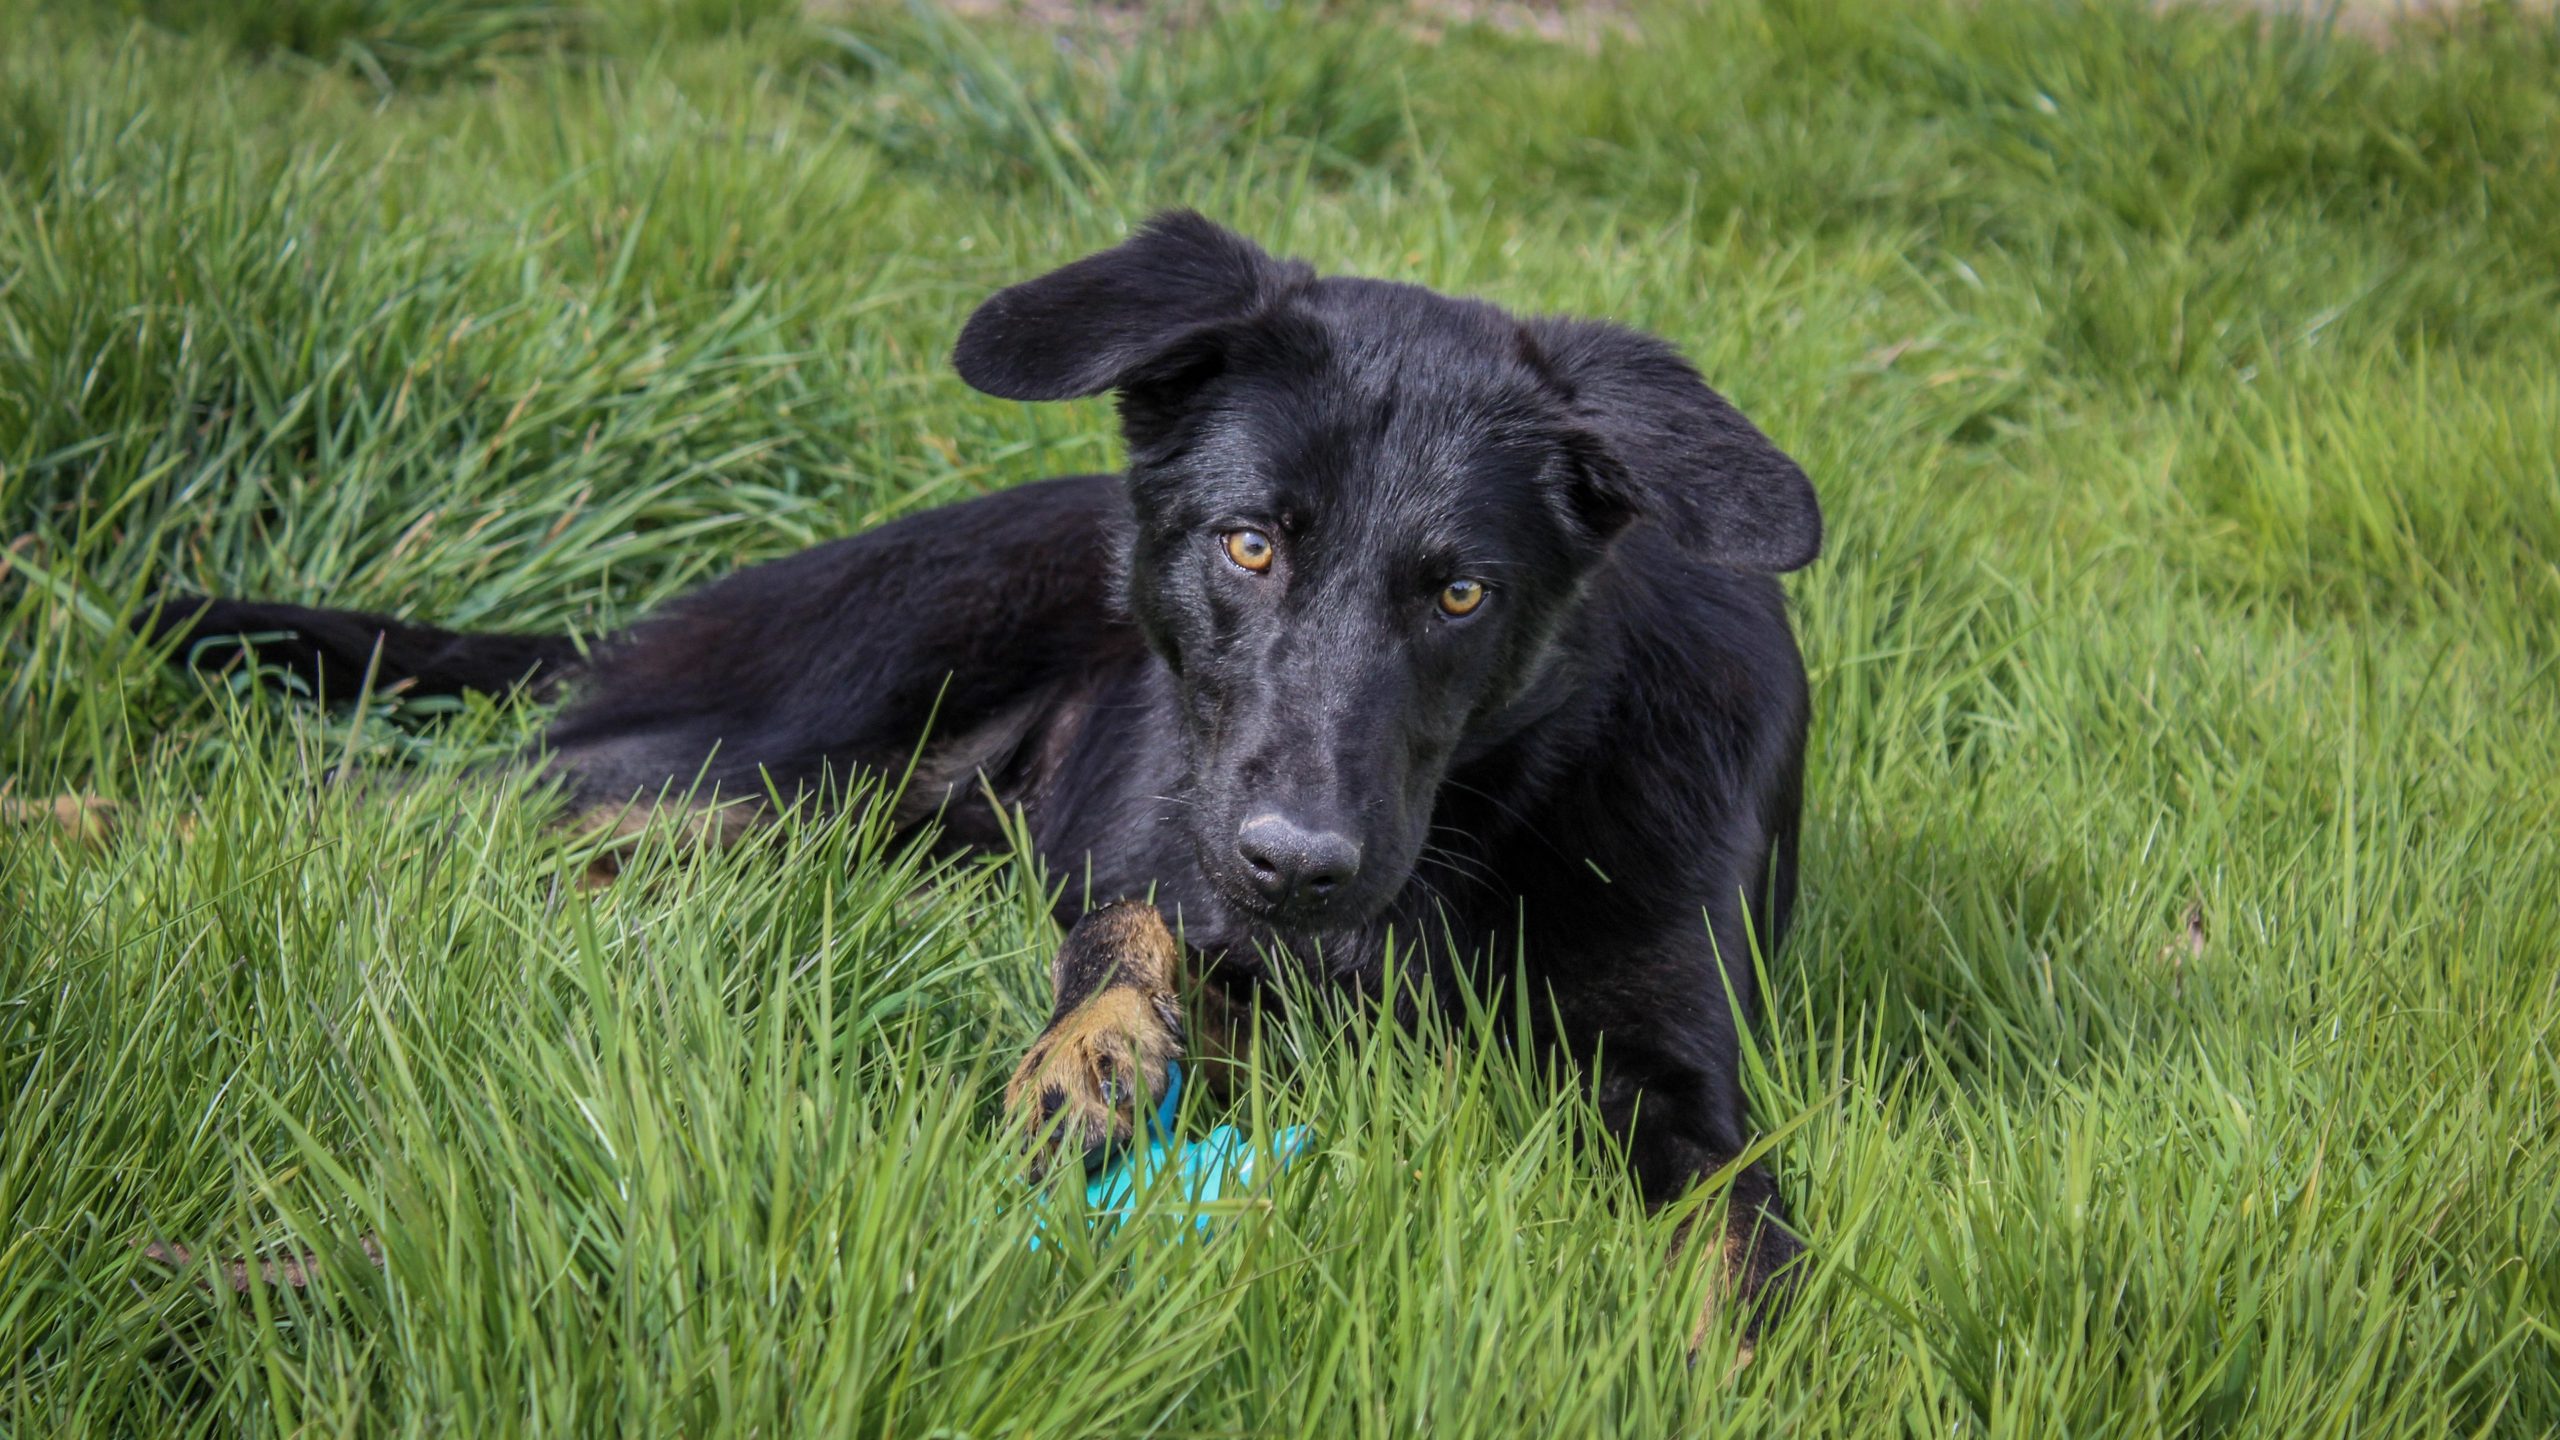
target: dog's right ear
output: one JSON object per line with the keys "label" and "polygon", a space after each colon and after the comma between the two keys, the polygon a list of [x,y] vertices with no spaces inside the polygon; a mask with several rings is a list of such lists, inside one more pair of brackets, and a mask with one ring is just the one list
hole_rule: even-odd
{"label": "dog's right ear", "polygon": [[1158,214],[1124,243],[993,295],[971,315],[954,350],[954,368],[972,387],[1003,398],[1042,401],[1086,397],[1121,387],[1196,337],[1253,314],[1312,274],[1304,266],[1276,261],[1253,243],[1189,210]]}

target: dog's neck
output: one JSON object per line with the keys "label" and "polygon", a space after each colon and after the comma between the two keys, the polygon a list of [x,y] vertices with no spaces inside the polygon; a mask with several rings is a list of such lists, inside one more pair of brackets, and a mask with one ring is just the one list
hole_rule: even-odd
{"label": "dog's neck", "polygon": [[1605,681],[1625,666],[1629,639],[1618,627],[1608,624],[1597,607],[1579,603],[1544,648],[1534,677],[1514,698],[1478,723],[1452,758],[1438,809],[1444,824],[1453,815],[1479,810],[1467,801],[1468,795],[1506,796],[1500,810],[1475,813],[1463,828],[1482,842],[1535,822],[1542,804],[1603,750],[1614,688]]}

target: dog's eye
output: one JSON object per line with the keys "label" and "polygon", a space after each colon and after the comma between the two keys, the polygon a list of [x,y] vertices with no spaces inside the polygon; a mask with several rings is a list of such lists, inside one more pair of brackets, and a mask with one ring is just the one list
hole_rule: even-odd
{"label": "dog's eye", "polygon": [[1232,562],[1249,572],[1262,573],[1270,569],[1276,552],[1272,540],[1262,532],[1248,528],[1227,532],[1222,539],[1225,553]]}
{"label": "dog's eye", "polygon": [[1482,605],[1486,595],[1486,589],[1480,582],[1470,579],[1461,579],[1449,583],[1439,592],[1438,603],[1443,613],[1452,617],[1463,617],[1472,613]]}

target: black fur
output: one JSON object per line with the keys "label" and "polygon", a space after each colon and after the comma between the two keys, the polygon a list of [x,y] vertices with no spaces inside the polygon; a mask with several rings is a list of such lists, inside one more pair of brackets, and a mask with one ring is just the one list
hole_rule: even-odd
{"label": "black fur", "polygon": [[154,642],[178,642],[173,659],[199,668],[219,669],[244,661],[253,650],[261,666],[292,676],[302,692],[331,703],[356,700],[370,679],[377,694],[456,695],[471,692],[503,695],[520,688],[536,698],[548,697],[579,661],[580,652],[572,637],[455,632],[369,612],[323,609],[288,604],[212,599],[180,594],[156,599],[137,620],[136,627]]}
{"label": "black fur", "polygon": [[[1092,901],[1152,894],[1224,984],[1251,993],[1277,953],[1372,994],[1403,977],[1442,997],[1525,971],[1542,1040],[1598,1066],[1598,1100],[1649,1200],[1669,1201],[1746,1145],[1735,1009],[1754,1006],[1753,945],[1776,947],[1792,902],[1807,684],[1775,579],[1819,551],[1819,510],[1803,473],[1661,341],[1590,321],[1531,319],[1402,284],[1317,276],[1191,214],[1170,214],[1118,247],[996,295],[968,321],[954,359],[969,383],[997,395],[1041,401],[1116,391],[1129,447],[1128,474],[1054,479],[929,512],[718,581],[608,641],[590,657],[551,736],[552,762],[590,804],[709,781],[726,793],[810,793],[849,773],[902,769],[932,717],[925,773],[956,844],[1000,840],[979,782],[1022,811],[1053,872],[1072,877],[1061,919]],[[384,676],[501,687],[569,663],[561,640],[457,637],[367,617],[215,603],[193,629],[286,628],[333,695],[382,636]],[[1767,1171],[1752,1167],[1735,1190],[1746,1289],[1794,1254]],[[1488,597],[1461,619],[1440,609],[1444,586],[1474,580]],[[1232,558],[1228,537],[1251,529],[1270,553],[1259,573]]]}

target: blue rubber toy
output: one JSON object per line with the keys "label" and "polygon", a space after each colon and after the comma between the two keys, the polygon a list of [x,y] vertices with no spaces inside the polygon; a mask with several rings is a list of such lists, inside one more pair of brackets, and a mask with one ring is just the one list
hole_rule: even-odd
{"label": "blue rubber toy", "polygon": [[[1202,1140],[1173,1144],[1173,1129],[1185,1080],[1180,1064],[1169,1063],[1165,1093],[1145,1122],[1144,1146],[1125,1155],[1089,1179],[1086,1189],[1086,1216],[1097,1228],[1120,1229],[1138,1209],[1143,1196],[1158,1215],[1193,1218],[1195,1228],[1205,1235],[1212,1229],[1216,1214],[1196,1212],[1253,1185],[1267,1151],[1229,1125],[1216,1126]],[[1312,1145],[1309,1126],[1288,1126],[1273,1134],[1266,1155],[1274,1171],[1284,1169]],[[1170,1194],[1151,1194],[1159,1186],[1173,1187]],[[1035,1234],[1030,1243],[1038,1249],[1041,1238]]]}

